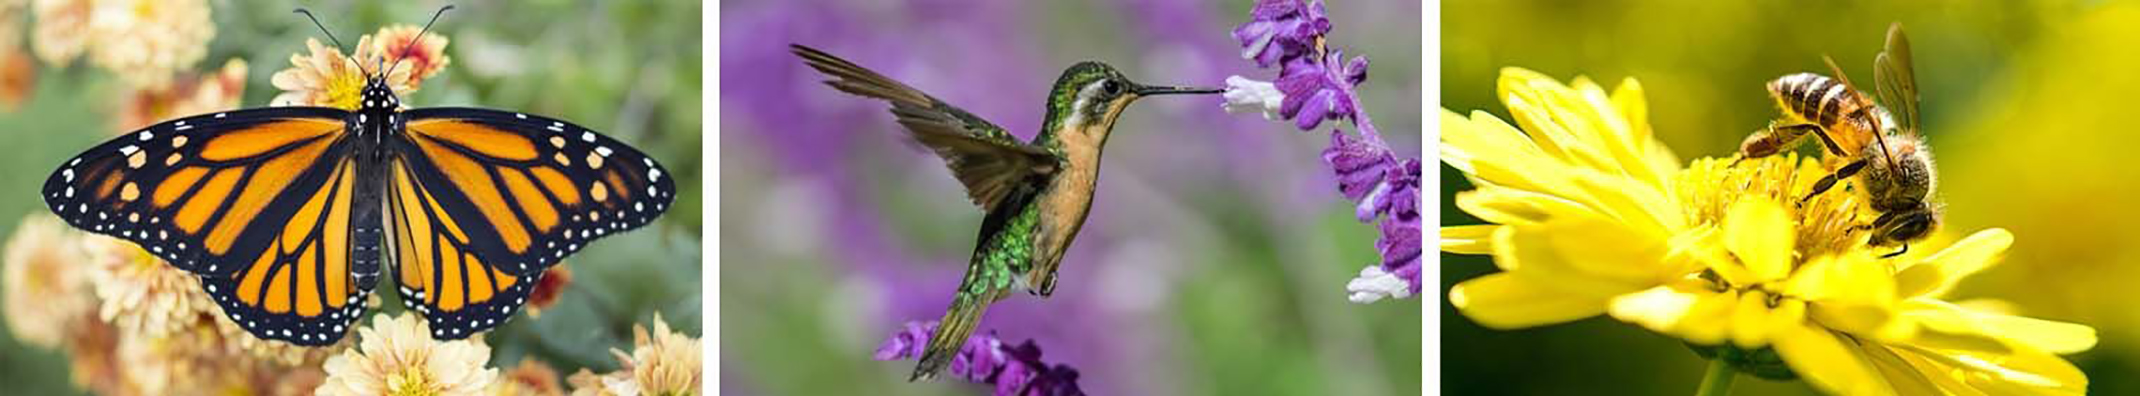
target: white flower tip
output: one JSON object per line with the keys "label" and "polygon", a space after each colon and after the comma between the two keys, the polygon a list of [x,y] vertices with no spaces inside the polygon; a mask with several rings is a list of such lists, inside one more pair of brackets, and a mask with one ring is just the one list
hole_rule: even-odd
{"label": "white flower tip", "polygon": [[1251,112],[1261,112],[1267,120],[1277,120],[1282,118],[1278,111],[1284,97],[1283,93],[1271,82],[1255,80],[1236,75],[1226,78],[1227,88],[1223,95],[1225,102],[1221,105],[1228,113]]}
{"label": "white flower tip", "polygon": [[1378,265],[1369,265],[1361,270],[1360,276],[1346,283],[1349,294],[1349,300],[1355,303],[1371,303],[1385,298],[1396,299],[1406,298],[1411,296],[1408,283],[1394,275],[1386,272]]}

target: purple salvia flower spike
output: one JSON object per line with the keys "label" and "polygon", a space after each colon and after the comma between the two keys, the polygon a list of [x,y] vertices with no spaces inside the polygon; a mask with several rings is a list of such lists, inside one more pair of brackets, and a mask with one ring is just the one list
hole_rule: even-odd
{"label": "purple salvia flower spike", "polygon": [[[954,357],[949,369],[951,377],[975,383],[992,384],[997,395],[1037,394],[1052,395],[1083,395],[1075,381],[1077,377],[1076,370],[1066,365],[1050,365],[1041,359],[1041,350],[1036,342],[1029,340],[1014,346],[1005,343],[991,330],[988,334],[974,334]],[[893,334],[876,352],[877,360],[892,360],[918,357],[938,323],[931,322],[909,322],[904,329]]]}
{"label": "purple salvia flower spike", "polygon": [[1313,46],[1317,39],[1332,29],[1321,2],[1309,3],[1302,0],[1264,0],[1257,3],[1251,10],[1250,21],[1234,29],[1232,35],[1243,47],[1242,58],[1255,60],[1259,67],[1269,67],[1285,59],[1297,57],[1312,51]]}

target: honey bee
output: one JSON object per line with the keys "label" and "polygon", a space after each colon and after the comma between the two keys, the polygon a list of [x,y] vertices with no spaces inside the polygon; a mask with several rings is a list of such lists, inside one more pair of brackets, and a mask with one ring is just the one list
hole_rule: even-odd
{"label": "honey bee", "polygon": [[1837,79],[1813,73],[1790,74],[1771,81],[1766,87],[1786,117],[1749,136],[1740,146],[1741,159],[1764,157],[1797,146],[1808,133],[1818,137],[1830,155],[1844,165],[1816,182],[1813,190],[1800,203],[1830,189],[1838,180],[1855,176],[1869,197],[1871,207],[1882,214],[1870,224],[1859,228],[1872,231],[1867,244],[1874,246],[1902,245],[1900,250],[1882,257],[1890,257],[1908,252],[1908,243],[1926,237],[1941,221],[1940,207],[1930,202],[1937,183],[1930,148],[1919,132],[1918,95],[1908,41],[1899,22],[1889,28],[1884,49],[1875,59],[1874,72],[1878,104],[1854,87],[1830,58],[1826,60]]}

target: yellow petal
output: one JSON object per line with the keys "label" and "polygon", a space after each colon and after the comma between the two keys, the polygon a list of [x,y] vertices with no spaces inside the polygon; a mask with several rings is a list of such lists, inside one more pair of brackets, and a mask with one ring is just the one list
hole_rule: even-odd
{"label": "yellow petal", "polygon": [[1440,228],[1440,250],[1448,253],[1478,255],[1491,254],[1492,250],[1491,237],[1495,231],[1504,226],[1488,224],[1488,225],[1446,226]]}
{"label": "yellow petal", "polygon": [[1563,323],[1598,315],[1605,310],[1606,298],[1602,296],[1572,294],[1505,272],[1486,275],[1460,283],[1450,288],[1449,301],[1460,313],[1486,327],[1504,330]]}
{"label": "yellow petal", "polygon": [[[2008,341],[2030,348],[2058,354],[2078,353],[2092,348],[2098,342],[2095,329],[2085,325],[2024,317],[1971,309],[1932,299],[1914,299],[1907,306],[1909,315],[1922,318],[1927,325],[1951,332],[1966,333]],[[1993,352],[2004,352],[1999,349],[1978,349]]]}
{"label": "yellow petal", "polygon": [[1610,175],[1596,170],[1584,169],[1575,171],[1575,184],[1582,193],[1590,198],[1587,203],[1598,210],[1635,227],[1660,233],[1685,228],[1683,209],[1658,186],[1644,184],[1621,175]]}
{"label": "yellow petal", "polygon": [[1593,211],[1580,204],[1557,197],[1530,191],[1496,186],[1482,186],[1477,189],[1457,193],[1454,198],[1456,206],[1461,210],[1489,223],[1515,225],[1526,225],[1544,222],[1558,216],[1592,215]]}
{"label": "yellow petal", "polygon": [[1547,154],[1522,132],[1484,111],[1475,111],[1467,118],[1444,109],[1439,149],[1443,162],[1464,173],[1479,185],[1497,185],[1537,192],[1552,193],[1567,190],[1568,166],[1558,158]]}
{"label": "yellow petal", "polygon": [[2055,354],[2072,354],[2092,349],[2097,342],[2096,330],[2091,327],[2079,324],[1997,314],[1985,314],[1981,313],[1972,315],[1992,335]]}
{"label": "yellow petal", "polygon": [[1961,279],[1991,266],[2000,258],[2011,245],[2013,240],[2012,234],[2004,229],[1993,228],[1979,231],[1935,254],[1924,261],[1904,269],[1896,275],[1899,292],[1905,297],[1924,296],[1939,296],[1954,287]]}
{"label": "yellow petal", "polygon": [[1697,288],[1674,287],[1669,285],[1661,285],[1642,291],[1613,297],[1610,301],[1608,312],[1612,317],[1622,321],[1636,324],[1661,333],[1666,333],[1676,326],[1684,316],[1688,314],[1695,303],[1711,292]]}
{"label": "yellow petal", "polygon": [[1892,319],[1898,315],[1893,283],[1883,266],[1864,260],[1834,260],[1822,257],[1804,265],[1788,286],[1792,294],[1810,300],[1809,315],[1824,326],[1839,331],[1866,336],[1885,334]]}
{"label": "yellow petal", "polygon": [[1706,345],[1722,344],[1726,340],[1731,323],[1732,313],[1739,300],[1739,291],[1733,291],[1706,295],[1695,301],[1678,323],[1669,333],[1678,335],[1689,342]]}
{"label": "yellow petal", "polygon": [[[1621,118],[1625,120],[1630,127],[1627,142],[1646,148],[1652,140],[1652,132],[1647,116],[1647,106],[1644,95],[1644,91],[1638,80],[1630,77],[1623,79],[1620,84],[1611,95],[1611,100],[1614,106],[1620,113]],[[1666,158],[1663,162],[1675,164],[1679,162],[1677,158]],[[1648,160],[1654,163],[1656,159],[1652,158]]]}
{"label": "yellow petal", "polygon": [[1754,349],[1765,346],[1772,329],[1769,327],[1771,312],[1767,300],[1771,295],[1754,289],[1741,295],[1732,313],[1730,332],[1732,342],[1741,348]]}
{"label": "yellow petal", "polygon": [[1496,265],[1507,271],[1521,272],[1574,293],[1605,296],[1621,294],[1648,288],[1668,279],[1660,276],[1659,269],[1668,267],[1664,262],[1665,246],[1662,240],[1649,240],[1623,224],[1588,216],[1565,216],[1537,226],[1510,226],[1509,230],[1497,233],[1493,248]]}
{"label": "yellow petal", "polygon": [[1582,140],[1562,120],[1576,116],[1563,113],[1574,111],[1558,105],[1559,98],[1572,95],[1572,89],[1545,75],[1525,69],[1511,67],[1504,68],[1497,82],[1497,92],[1515,121],[1546,154],[1560,159],[1564,162],[1579,167],[1604,168],[1607,164],[1591,144]]}
{"label": "yellow petal", "polygon": [[1886,346],[1875,343],[1858,342],[1850,345],[1859,355],[1864,357],[1895,390],[1897,395],[1933,395],[1978,396],[1983,394],[1946,375],[1943,371],[1929,370],[1911,359]]}
{"label": "yellow petal", "polygon": [[1897,342],[1944,350],[1980,352],[1991,354],[2005,354],[2013,351],[1995,335],[1987,334],[1979,324],[1962,310],[1944,302],[1930,299],[1916,299],[1903,304],[1902,316],[1919,325],[1919,329],[1907,339],[1895,340]]}
{"label": "yellow petal", "polygon": [[1894,390],[1876,373],[1871,364],[1827,330],[1806,326],[1793,326],[1778,330],[1773,339],[1773,346],[1779,354],[1799,376],[1827,393],[1849,395],[1895,395]]}
{"label": "yellow petal", "polygon": [[1586,78],[1578,78],[1574,86],[1581,95],[1582,105],[1595,111],[1593,127],[1600,135],[1604,150],[1616,164],[1619,173],[1648,185],[1665,186],[1669,177],[1678,170],[1677,159],[1667,153],[1663,159],[1655,157],[1659,152],[1652,149],[1663,145],[1652,137],[1640,84],[1631,78],[1624,79],[1621,85],[1608,96],[1603,90]]}
{"label": "yellow petal", "polygon": [[2086,391],[2086,375],[2064,360],[2052,355],[2039,352],[2021,351],[2011,354],[1994,355],[1926,349],[1910,345],[1901,345],[1898,350],[1907,351],[1941,372],[1957,377],[1969,387],[1988,394],[2001,395],[2076,395]]}
{"label": "yellow petal", "polygon": [[[1724,241],[1726,248],[1746,266],[1752,279],[1727,279],[1737,286],[1764,283],[1782,279],[1790,275],[1795,234],[1788,216],[1781,205],[1765,198],[1749,198],[1733,203],[1728,210],[1724,226]],[[1720,271],[1720,275],[1735,275],[1724,273]]]}

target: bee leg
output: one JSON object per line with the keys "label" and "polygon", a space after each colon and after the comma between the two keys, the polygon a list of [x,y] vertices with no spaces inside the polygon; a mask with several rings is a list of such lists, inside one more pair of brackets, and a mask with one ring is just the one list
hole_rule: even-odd
{"label": "bee leg", "polygon": [[1869,163],[1863,159],[1859,159],[1844,166],[1836,172],[1826,176],[1816,182],[1812,191],[1800,201],[1801,204],[1822,193],[1833,187],[1834,184],[1840,179],[1851,177]]}
{"label": "bee leg", "polygon": [[1820,133],[1826,142],[1825,134],[1818,125],[1805,123],[1782,125],[1776,121],[1771,121],[1765,130],[1757,132],[1750,136],[1741,144],[1740,155],[1731,165],[1735,165],[1748,158],[1757,158],[1770,156],[1796,146],[1796,143],[1808,133]]}
{"label": "bee leg", "polygon": [[1901,249],[1895,252],[1885,254],[1879,257],[1883,259],[1890,258],[1904,254],[1909,251],[1909,247],[1908,243],[1903,243]]}
{"label": "bee leg", "polygon": [[1843,151],[1837,142],[1827,133],[1826,129],[1814,124],[1799,124],[1810,128],[1812,133],[1816,135],[1823,144],[1829,154],[1841,156],[1850,154]]}

